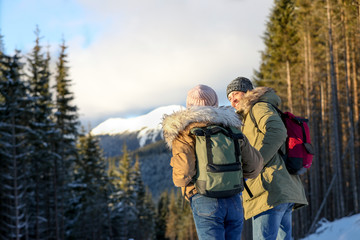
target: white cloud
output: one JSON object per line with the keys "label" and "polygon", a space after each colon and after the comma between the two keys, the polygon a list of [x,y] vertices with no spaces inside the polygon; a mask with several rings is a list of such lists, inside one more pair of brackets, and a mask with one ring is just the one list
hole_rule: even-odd
{"label": "white cloud", "polygon": [[[265,0],[107,0],[101,1],[95,0],[20,0],[3,2],[3,23],[7,22],[2,29],[5,36],[5,47],[12,51],[16,47],[27,53],[33,48],[35,36],[33,32],[36,25],[40,27],[43,45],[49,45],[53,62],[57,60],[62,37],[69,47],[68,51],[71,76],[76,103],[80,109],[81,118],[98,119],[106,116],[121,117],[150,110],[160,106],[185,103],[187,90],[200,83],[213,87],[219,94],[220,104],[228,104],[225,95],[226,84],[239,75],[251,77],[254,68],[258,68],[260,56],[259,52],[263,47],[261,36],[265,28],[265,20],[273,1]],[[10,14],[16,10],[16,15]]]}
{"label": "white cloud", "polygon": [[90,11],[98,26],[102,25],[101,35],[96,37],[88,48],[83,47],[84,38],[71,39],[68,43],[71,68],[71,76],[75,83],[74,90],[77,103],[83,116],[90,117],[97,117],[102,114],[132,111],[166,105],[184,103],[186,96],[187,90],[200,83],[209,85],[217,91],[222,102],[226,103],[224,94],[227,83],[240,74],[251,78],[253,69],[258,67],[260,56],[259,52],[263,46],[261,36],[265,28],[265,17],[269,14],[270,0],[252,0],[242,1],[226,0],[222,1],[214,0],[196,0],[178,1],[162,0],[120,1],[116,0],[108,1],[83,0],[81,3]]}

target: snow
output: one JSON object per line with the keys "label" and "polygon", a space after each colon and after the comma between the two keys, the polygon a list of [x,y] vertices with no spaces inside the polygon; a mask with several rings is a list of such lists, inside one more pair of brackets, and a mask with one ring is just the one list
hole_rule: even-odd
{"label": "snow", "polygon": [[352,216],[342,218],[333,222],[330,222],[324,219],[319,222],[319,226],[316,231],[316,232],[301,240],[348,240],[360,239],[360,213]]}
{"label": "snow", "polygon": [[170,114],[185,108],[180,105],[170,105],[157,108],[147,114],[131,118],[110,118],[96,126],[91,132],[94,135],[114,135],[123,133],[128,132],[139,132],[138,135],[140,146],[144,146],[145,142],[149,139],[154,142],[156,138],[160,133],[162,128],[161,123],[164,114]]}
{"label": "snow", "polygon": [[171,106],[160,107],[144,115],[131,118],[112,118],[108,119],[101,123],[96,127],[92,130],[92,134],[97,135],[104,134],[108,134],[110,135],[122,133],[127,131],[131,132],[133,131],[137,131],[141,130],[145,128],[156,129],[161,129],[161,124],[162,118],[164,114],[170,114],[185,107],[177,105],[169,105]]}

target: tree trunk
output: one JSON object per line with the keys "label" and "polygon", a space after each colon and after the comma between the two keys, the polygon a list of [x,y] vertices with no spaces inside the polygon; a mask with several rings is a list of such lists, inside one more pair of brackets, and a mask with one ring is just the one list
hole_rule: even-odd
{"label": "tree trunk", "polygon": [[[21,225],[19,219],[20,221],[20,213],[19,211],[21,207],[19,200],[19,196],[17,178],[18,178],[17,174],[18,168],[17,166],[18,158],[16,157],[18,154],[16,150],[16,146],[18,145],[16,140],[15,121],[14,117],[13,115],[11,124],[12,126],[12,170],[12,175],[11,173],[8,175],[12,176],[12,185],[11,187],[13,191],[10,195],[13,197],[14,204],[13,202],[14,215],[10,218],[15,220],[15,226],[14,233],[11,228],[11,230],[13,234],[14,239],[19,240],[20,240],[21,236],[21,231],[20,233]],[[11,215],[13,214],[12,212]]]}
{"label": "tree trunk", "polygon": [[[353,49],[352,52],[352,60],[353,80],[352,84],[353,94],[353,100],[354,110],[353,108],[354,113],[355,133],[355,146],[360,147],[358,146],[359,142],[359,131],[358,127],[359,117],[359,105],[358,94],[357,73],[357,69],[356,58],[355,49]],[[353,44],[352,44],[356,49],[356,44],[355,40],[353,40]]]}
{"label": "tree trunk", "polygon": [[[321,154],[322,152],[321,158],[321,162],[324,164],[321,164],[321,175],[319,176],[322,176],[320,180],[322,183],[321,189],[323,194],[326,192],[327,186],[327,173],[328,173],[326,161],[329,157],[328,151],[329,147],[328,142],[330,142],[326,140],[328,135],[327,132],[326,115],[325,111],[327,107],[326,97],[326,92],[323,85],[322,81],[320,86],[321,88],[321,124],[320,129],[322,130],[321,137]],[[325,211],[324,215],[326,219],[328,208],[325,208]]]}
{"label": "tree trunk", "polygon": [[342,175],[341,170],[340,153],[341,153],[339,133],[339,122],[338,118],[339,114],[338,97],[338,91],[336,75],[335,70],[334,57],[332,37],[332,27],[330,10],[330,4],[329,0],[326,0],[327,6],[328,35],[329,48],[330,64],[331,89],[331,105],[332,103],[331,109],[332,123],[331,144],[333,147],[332,153],[332,157],[334,162],[335,171],[337,172],[338,179],[337,183],[337,187],[338,205],[337,217],[341,217],[344,216],[344,212],[345,206],[344,207],[343,188]]}
{"label": "tree trunk", "polygon": [[[39,187],[40,183],[39,176],[40,175],[36,174],[35,179],[35,202],[36,208],[35,225],[35,239],[39,240],[40,238],[40,221],[39,223],[40,215],[40,209],[39,205],[40,205],[39,191]],[[38,171],[38,164],[36,161],[35,165],[36,167],[35,171],[39,172]]]}
{"label": "tree trunk", "polygon": [[348,122],[349,138],[349,144],[350,166],[350,171],[351,181],[353,200],[353,204],[354,204],[353,208],[355,212],[358,212],[358,197],[357,190],[355,162],[355,142],[354,131],[355,133],[353,111],[351,99],[351,93],[350,91],[351,87],[350,70],[351,72],[350,59],[350,52],[348,36],[347,25],[347,19],[345,10],[343,10],[344,32],[344,37],[345,35],[344,41],[346,51],[344,60],[346,69],[345,74],[346,72],[346,82],[345,86],[346,98],[347,106],[346,106],[349,118]]}
{"label": "tree trunk", "polygon": [[[306,93],[307,103],[309,111],[307,117],[311,120],[312,134],[312,138],[314,139],[315,153],[314,159],[315,163],[313,168],[314,170],[310,172],[310,178],[309,180],[313,182],[312,189],[312,195],[316,196],[320,191],[320,186],[319,176],[320,170],[319,157],[320,147],[317,143],[319,142],[319,135],[320,131],[318,127],[319,125],[319,121],[320,117],[318,113],[314,107],[318,99],[316,99],[316,94],[313,93],[314,89],[314,83],[313,79],[314,75],[314,68],[313,59],[312,44],[310,34],[311,33],[307,32],[308,37],[307,37],[309,70],[309,77],[308,82],[306,87],[307,89]],[[315,197],[313,206],[317,209],[319,205],[319,198]]]}
{"label": "tree trunk", "polygon": [[54,164],[53,181],[54,199],[54,213],[55,227],[56,235],[55,235],[57,240],[59,239],[59,231],[58,214],[58,198],[57,193],[58,189],[57,184],[58,186],[57,177],[58,166],[57,161],[57,156],[55,156],[54,160]]}
{"label": "tree trunk", "polygon": [[287,79],[287,87],[288,103],[289,111],[292,112],[293,112],[292,94],[291,78],[290,75],[290,67],[289,60],[287,60],[286,63]]}
{"label": "tree trunk", "polygon": [[309,118],[310,116],[309,96],[309,86],[308,88],[309,82],[309,78],[310,72],[309,68],[308,45],[308,34],[306,33],[304,33],[304,59],[305,69],[304,73],[305,83],[305,94],[306,102],[305,100],[306,107],[306,111],[305,109],[306,115],[306,117]]}
{"label": "tree trunk", "polygon": [[[332,98],[332,88],[331,79],[332,77],[330,73],[331,72],[330,55],[329,51],[327,51],[327,72],[329,73],[327,77],[327,90],[326,107],[327,113],[326,122],[327,133],[324,139],[328,139],[326,146],[326,152],[329,158],[329,164],[325,164],[326,172],[330,172],[330,176],[337,174],[336,163],[334,156],[334,149],[331,147],[333,142],[331,134],[334,130],[332,128],[333,124],[331,120],[332,116],[331,108]],[[339,196],[334,191],[328,202],[329,208],[328,212],[328,217],[331,219],[335,219],[339,210],[337,203],[339,202]],[[329,182],[325,182],[326,186],[325,189],[327,189]],[[327,43],[327,47],[329,48],[329,43]],[[330,177],[326,180],[329,181]]]}

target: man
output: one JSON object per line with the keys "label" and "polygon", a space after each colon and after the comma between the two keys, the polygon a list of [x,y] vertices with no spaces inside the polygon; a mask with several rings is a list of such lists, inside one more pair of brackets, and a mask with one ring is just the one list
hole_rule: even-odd
{"label": "man", "polygon": [[[193,127],[203,127],[213,125],[219,125],[241,129],[241,121],[231,107],[218,107],[218,98],[216,92],[211,88],[205,85],[198,85],[188,91],[186,102],[187,108],[169,115],[165,115],[162,123],[164,138],[169,147],[172,149],[171,165],[173,169],[173,181],[176,186],[181,187],[184,196],[190,203],[192,209],[198,237],[201,240],[240,240],[243,223],[243,210],[241,192],[230,197],[220,198],[207,197],[198,193],[193,181],[196,174],[195,138],[190,132]],[[245,135],[243,140],[240,140],[240,148],[243,172],[243,176],[247,178],[256,178],[262,169],[263,161],[260,153],[250,145]]]}
{"label": "man", "polygon": [[[292,210],[308,204],[306,198],[303,186],[299,177],[295,175],[290,175],[287,170],[281,156],[278,152],[279,148],[285,149],[285,143],[287,135],[286,129],[281,119],[276,110],[272,105],[279,106],[281,101],[272,88],[264,87],[260,87],[254,88],[250,80],[244,77],[238,77],[231,82],[227,87],[227,96],[232,105],[243,120],[243,133],[248,137],[250,144],[256,148],[262,155],[264,159],[264,165],[263,169],[258,177],[254,179],[248,179],[247,183],[254,197],[250,197],[245,191],[243,196],[244,214],[245,219],[252,218],[253,232],[253,240],[259,240],[264,239],[269,240],[274,239],[292,239]],[[252,111],[253,119],[250,116],[249,111]],[[257,127],[253,121],[256,121]]]}

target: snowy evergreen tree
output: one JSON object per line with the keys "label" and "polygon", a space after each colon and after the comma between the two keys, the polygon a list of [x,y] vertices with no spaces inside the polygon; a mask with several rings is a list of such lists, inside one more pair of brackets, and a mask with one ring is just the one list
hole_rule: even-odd
{"label": "snowy evergreen tree", "polygon": [[[71,90],[71,81],[69,78],[69,70],[66,51],[67,47],[64,42],[60,45],[61,51],[57,62],[56,77],[55,75],[56,83],[56,110],[55,114],[56,120],[57,125],[61,131],[62,141],[63,141],[61,146],[58,147],[62,150],[63,159],[69,160],[74,160],[74,155],[76,155],[76,144],[78,133],[79,119],[78,121],[77,107],[73,105],[74,95]],[[67,159],[66,157],[70,157],[72,159]]]}
{"label": "snowy evergreen tree", "polygon": [[109,158],[108,160],[109,162],[108,173],[110,185],[110,193],[108,205],[109,207],[109,219],[111,227],[110,230],[111,230],[109,236],[110,234],[111,239],[117,239],[120,234],[118,230],[119,226],[120,226],[121,212],[122,205],[121,200],[123,194],[123,190],[120,187],[120,174],[121,174],[118,167],[119,166],[120,158],[113,157],[115,158]]}
{"label": "snowy evergreen tree", "polygon": [[166,221],[166,230],[165,237],[171,240],[173,240],[177,239],[179,222],[180,220],[180,207],[177,200],[179,194],[175,194],[172,190],[170,195],[169,202],[169,207],[168,205],[169,212]]}
{"label": "snowy evergreen tree", "polygon": [[30,118],[30,109],[31,100],[27,93],[27,86],[21,78],[22,65],[19,61],[18,53],[13,57],[9,57],[0,52],[0,183],[0,239],[25,239],[27,236],[26,188],[28,188],[26,176],[29,171],[26,167],[26,163],[27,159],[32,152],[31,146],[28,140],[28,136],[33,134],[29,126],[28,121]]}
{"label": "snowy evergreen tree", "polygon": [[66,229],[64,216],[67,210],[66,207],[70,205],[66,201],[72,198],[68,194],[70,193],[70,189],[68,189],[68,184],[74,180],[72,175],[75,162],[77,158],[77,154],[76,143],[78,135],[78,130],[77,128],[79,124],[77,112],[77,107],[71,102],[74,100],[74,96],[70,88],[71,86],[71,81],[69,78],[69,70],[66,51],[67,48],[64,42],[60,45],[61,49],[58,59],[55,77],[56,83],[56,102],[55,117],[56,127],[60,132],[60,138],[55,145],[55,150],[59,157],[59,159],[55,159],[56,179],[56,184],[58,187],[55,191],[60,194],[57,194],[61,201],[58,206],[59,216],[60,237],[64,239],[65,235],[64,229]]}
{"label": "snowy evergreen tree", "polygon": [[59,200],[56,191],[57,187],[55,163],[57,156],[54,151],[54,144],[58,139],[58,135],[52,117],[53,104],[52,103],[52,95],[49,88],[50,76],[49,64],[50,58],[49,54],[43,53],[40,43],[40,32],[38,27],[35,32],[36,36],[35,45],[31,53],[28,58],[29,73],[30,93],[32,100],[32,114],[30,126],[35,133],[30,140],[34,150],[30,157],[29,168],[35,170],[29,173],[29,181],[30,185],[28,189],[29,194],[29,208],[28,212],[29,216],[29,232],[30,238],[39,239],[44,239],[50,236],[55,236],[59,239],[58,204]]}
{"label": "snowy evergreen tree", "polygon": [[[196,229],[192,213],[189,202],[183,202],[181,207],[180,210],[180,214],[179,218],[180,218],[178,229],[177,239],[182,240],[193,239],[197,239],[197,236]],[[180,195],[181,202],[182,201],[187,201],[185,200],[184,200],[183,196]]]}
{"label": "snowy evergreen tree", "polygon": [[192,215],[191,209],[189,203],[185,200],[180,191],[175,192],[172,190],[170,194],[168,208],[168,212],[166,218],[166,222],[165,239],[179,239],[183,240],[188,239],[197,239],[197,236],[195,226]]}
{"label": "snowy evergreen tree", "polygon": [[105,169],[105,162],[102,156],[98,141],[91,133],[87,134],[86,135],[84,129],[82,134],[79,138],[79,142],[78,146],[79,152],[79,158],[75,163],[74,183],[72,185],[72,193],[71,210],[73,218],[72,218],[69,231],[70,233],[69,238],[74,239],[107,239],[105,237],[108,233],[106,224],[108,219],[107,200],[107,193],[106,193],[108,182],[107,175]]}
{"label": "snowy evergreen tree", "polygon": [[287,100],[285,103],[290,111],[293,111],[292,93],[294,86],[294,72],[296,69],[296,63],[298,62],[296,48],[299,41],[298,30],[295,26],[295,5],[294,0],[276,0],[275,5],[269,18],[270,18],[267,24],[267,30],[263,38],[266,48],[262,53],[262,63],[260,67],[260,71],[257,74],[259,79],[263,80],[256,82],[260,85],[264,84],[267,86],[275,86],[282,98]]}
{"label": "snowy evergreen tree", "polygon": [[169,195],[168,191],[164,191],[161,195],[157,206],[156,223],[156,239],[160,240],[164,240],[169,238],[165,238],[166,228],[166,222],[168,217],[169,211],[168,207],[169,205]]}
{"label": "snowy evergreen tree", "polygon": [[[136,200],[136,206],[137,214],[136,221],[130,226],[132,227],[131,232],[135,235],[131,236],[135,239],[152,239],[155,235],[155,222],[154,220],[155,212],[151,194],[149,192],[145,187],[141,177],[140,164],[138,156],[137,155],[132,176],[134,185],[134,192]],[[142,229],[142,231],[137,231],[137,229]]]}
{"label": "snowy evergreen tree", "polygon": [[136,222],[137,213],[136,204],[136,200],[134,192],[134,185],[132,176],[133,170],[131,164],[131,159],[128,152],[126,144],[123,147],[123,154],[121,158],[119,158],[118,166],[114,164],[110,172],[110,180],[113,187],[111,197],[110,195],[111,201],[110,205],[111,209],[111,221],[113,233],[115,239],[127,239],[133,234],[129,231],[132,225]]}

